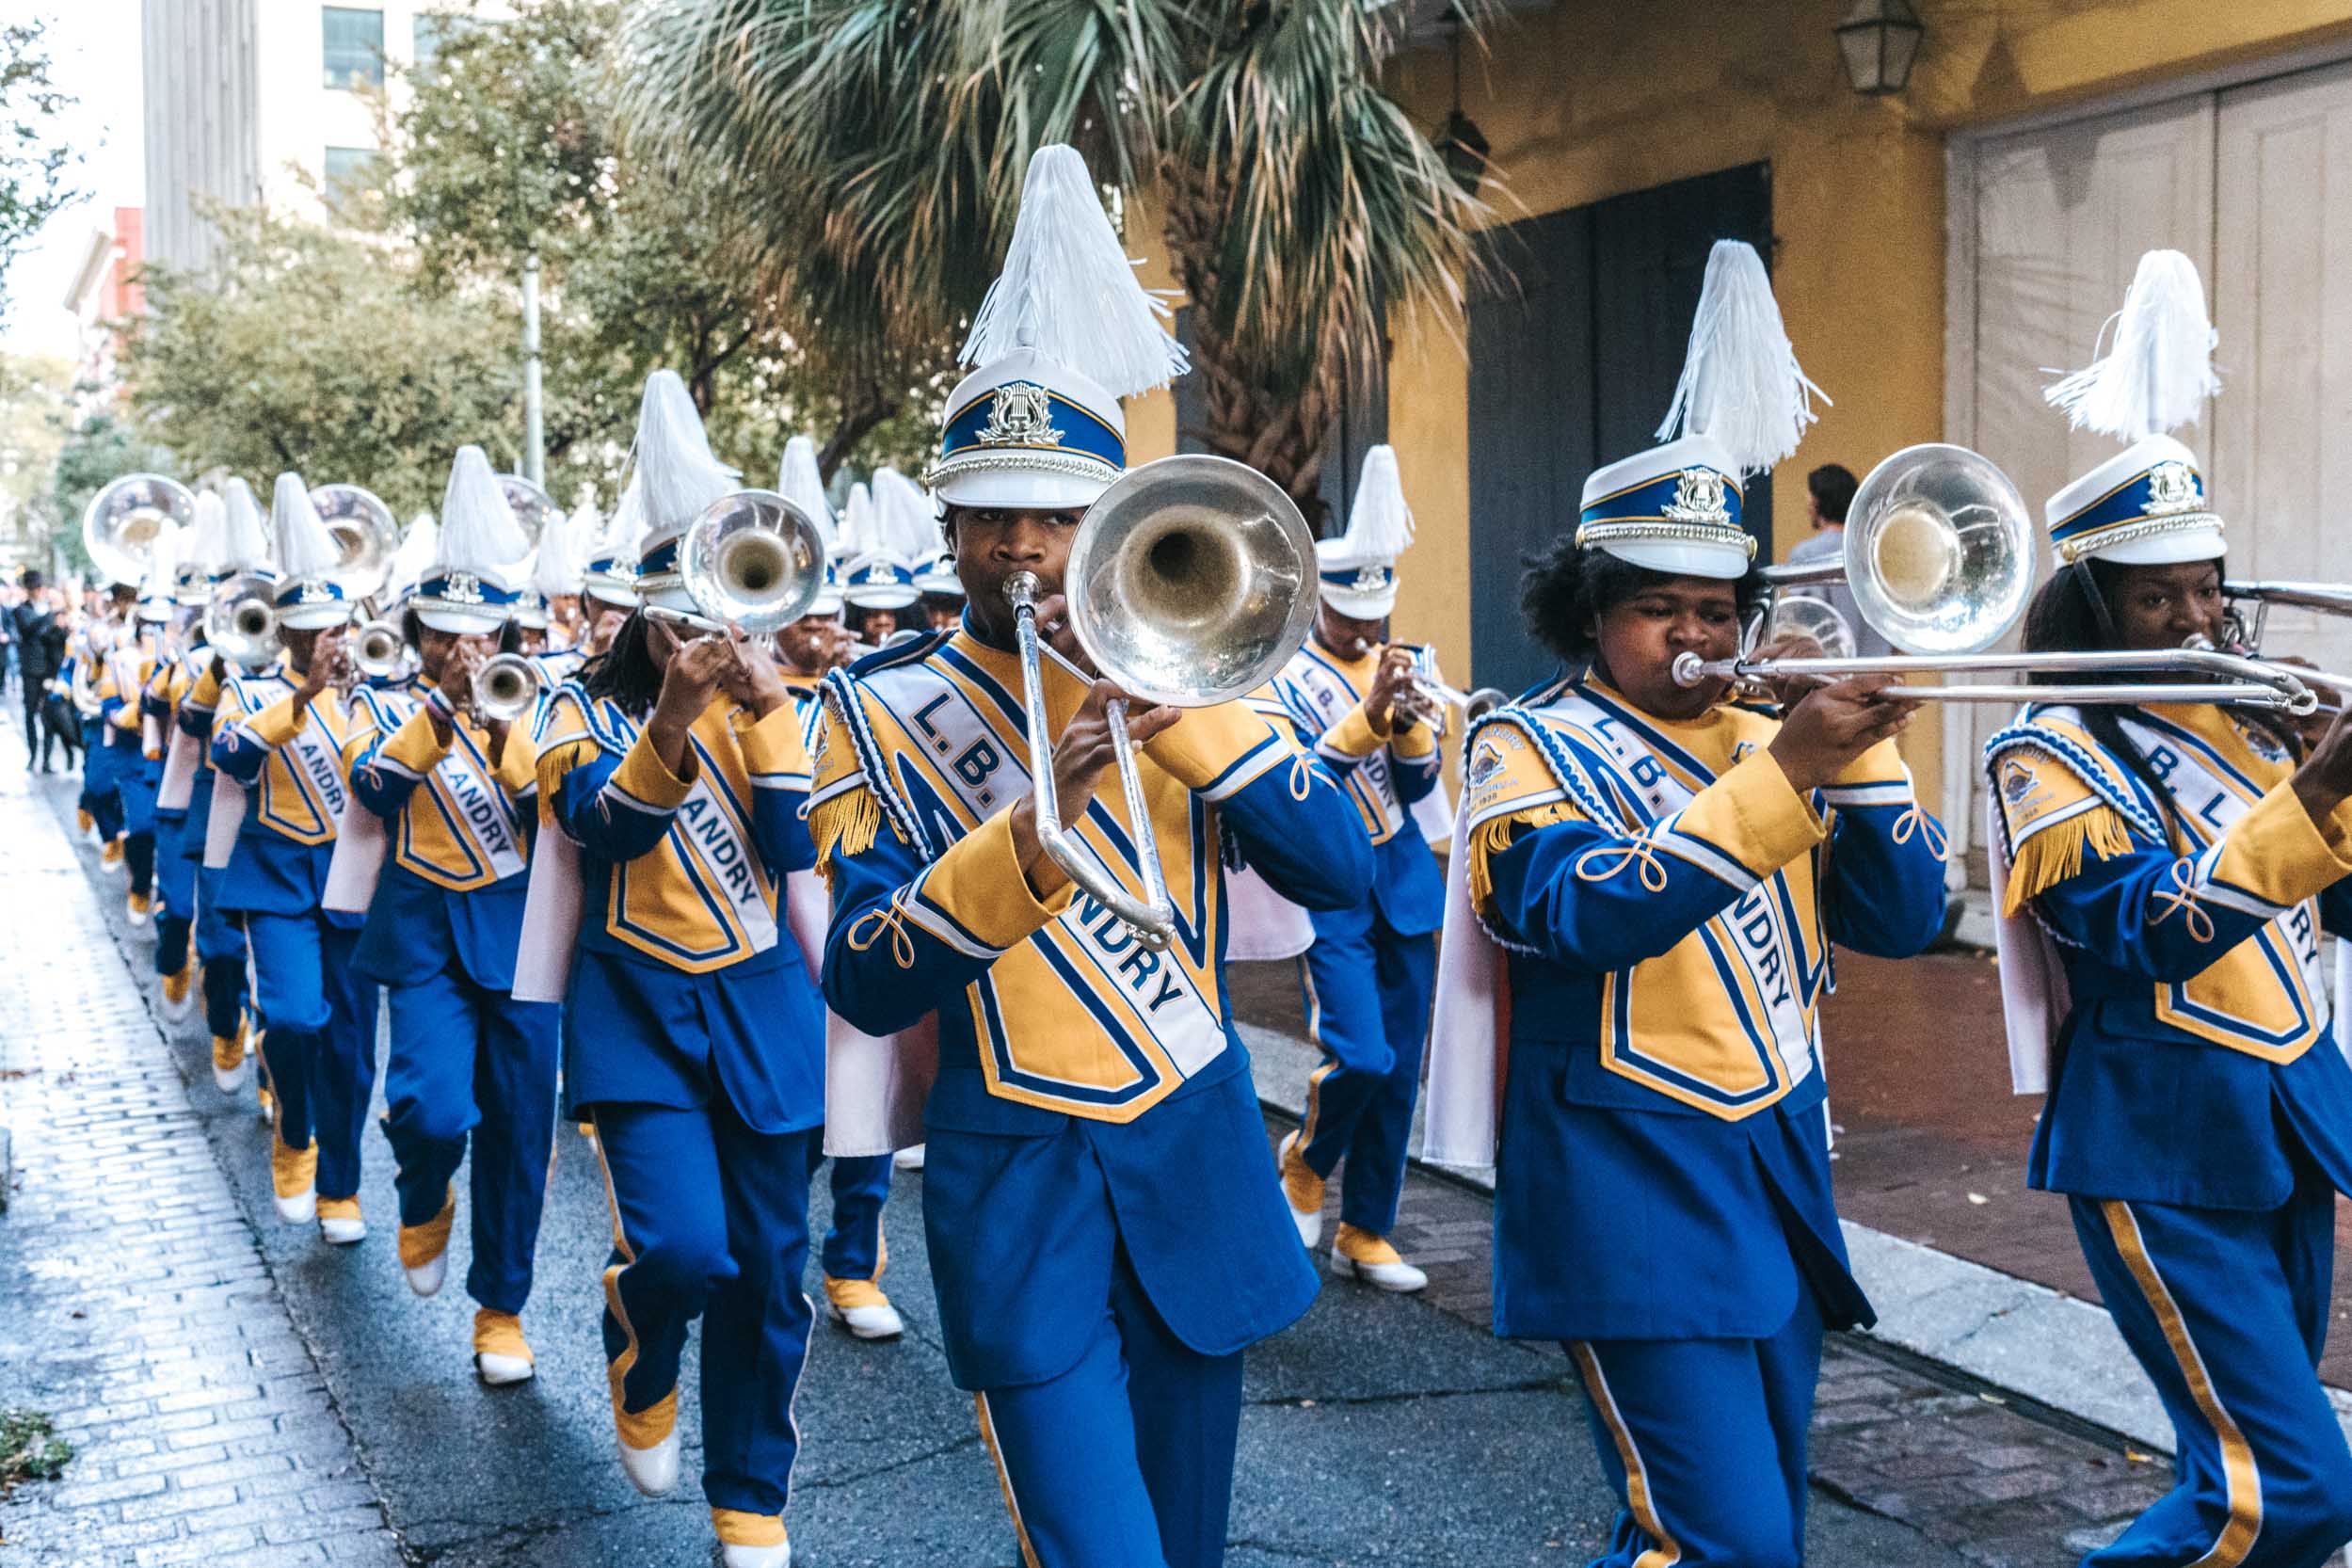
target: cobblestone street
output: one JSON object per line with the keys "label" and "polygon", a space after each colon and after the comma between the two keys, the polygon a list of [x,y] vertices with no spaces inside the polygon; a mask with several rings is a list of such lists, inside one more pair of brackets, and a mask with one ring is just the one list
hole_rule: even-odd
{"label": "cobblestone street", "polygon": [[[0,1293],[18,1307],[0,1324],[0,1402],[46,1409],[78,1453],[60,1482],[25,1484],[0,1512],[0,1562],[54,1565],[410,1563],[457,1568],[707,1562],[693,1398],[683,1400],[688,1480],[672,1497],[648,1501],[630,1490],[616,1466],[595,1321],[607,1226],[597,1170],[576,1132],[561,1128],[528,1327],[539,1360],[536,1382],[489,1392],[470,1376],[464,1293],[415,1300],[393,1257],[390,1155],[372,1137],[364,1198],[372,1237],[343,1251],[270,1217],[264,1128],[248,1092],[232,1102],[212,1087],[196,1022],[166,1034],[150,1016],[149,943],[120,921],[120,884],[71,840],[71,787],[0,777],[0,916],[14,961],[0,981],[0,1114],[15,1134],[14,1193],[0,1225]],[[1416,1173],[1397,1240],[1434,1278],[1418,1301],[1331,1283],[1305,1321],[1252,1354],[1229,1563],[1240,1568],[1298,1564],[1576,1564],[1596,1547],[1610,1511],[1565,1360],[1556,1348],[1497,1342],[1487,1333],[1489,1199],[1448,1178]],[[1812,1560],[1826,1565],[2063,1564],[2163,1488],[2169,1468],[2116,1440],[1856,1336],[1837,1336],[1826,1365],[1816,1432]],[[796,1562],[811,1568],[925,1564],[1005,1568],[1018,1560],[968,1401],[947,1382],[920,1243],[920,1177],[901,1174],[886,1221],[896,1242],[886,1285],[910,1328],[897,1345],[862,1345],[821,1324],[797,1408],[805,1444],[791,1514]],[[460,1278],[468,1241],[461,1215],[451,1277]]]}

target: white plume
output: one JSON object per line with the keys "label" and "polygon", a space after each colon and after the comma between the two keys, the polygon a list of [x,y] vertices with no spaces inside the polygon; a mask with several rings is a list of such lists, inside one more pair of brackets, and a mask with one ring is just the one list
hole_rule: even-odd
{"label": "white plume", "polygon": [[615,511],[591,552],[590,559],[615,559],[633,563],[640,553],[640,544],[646,530],[642,486],[637,475],[633,474],[623,488]]}
{"label": "white plume", "polygon": [[225,522],[222,549],[217,559],[218,571],[248,572],[267,569],[272,549],[270,534],[250,486],[241,477],[232,477],[227,484],[224,496]]}
{"label": "white plume", "polygon": [[919,561],[939,547],[940,537],[934,503],[921,488],[891,467],[876,470],[872,484],[873,536],[865,541],[867,547],[886,550],[909,562]]}
{"label": "white plume", "polygon": [[2132,441],[2198,421],[2205,400],[2220,391],[2211,358],[2218,337],[2208,316],[2202,281],[2192,260],[2175,249],[2147,251],[2140,259],[2121,311],[2102,327],[2101,341],[2114,328],[2113,346],[2086,368],[2067,376],[2045,390],[2046,401],[2068,413],[2072,426],[2094,430]]}
{"label": "white plume", "polygon": [[551,601],[557,597],[577,594],[582,588],[582,570],[572,555],[569,540],[570,527],[562,525],[543,527],[532,565],[530,587]]}
{"label": "white plume", "polygon": [[412,520],[392,557],[387,583],[387,593],[393,598],[400,597],[421,581],[436,558],[439,545],[439,526],[431,512],[420,512]]}
{"label": "white plume", "polygon": [[777,488],[779,492],[808,514],[830,549],[836,546],[838,535],[836,520],[825,493],[813,440],[804,434],[790,439],[781,462]]}
{"label": "white plume", "polygon": [[738,472],[720,462],[712,451],[704,426],[684,381],[673,371],[663,369],[648,376],[633,449],[634,472],[648,533],[673,534],[681,530],[712,502],[737,488]]}
{"label": "white plume", "polygon": [[275,482],[271,518],[278,573],[288,579],[321,578],[336,570],[341,561],[339,549],[319,515],[299,474],[283,472]]}
{"label": "white plume", "polygon": [[469,444],[457,449],[442,498],[434,569],[502,576],[529,551],[529,543],[482,448]]}
{"label": "white plume", "polygon": [[1112,226],[1082,157],[1069,146],[1040,147],[1028,166],[1016,224],[1002,268],[983,302],[960,358],[967,364],[983,365],[1021,348],[1037,349],[1122,397],[1164,384],[1188,368],[1184,350],[1160,324],[1170,308],[1143,288]]}
{"label": "white plume", "polygon": [[1361,563],[1394,561],[1414,539],[1414,522],[1404,498],[1396,456],[1390,445],[1374,445],[1365,456],[1343,539],[1345,558]]}
{"label": "white plume", "polygon": [[568,517],[564,528],[567,537],[567,556],[576,567],[594,557],[596,545],[603,529],[603,517],[597,504],[593,489],[584,487],[581,501]]}
{"label": "white plume", "polygon": [[[182,560],[189,556],[194,531],[168,523],[152,542],[149,570],[142,587],[141,598],[146,600],[169,601],[173,597],[177,568]],[[196,526],[202,527],[202,512],[200,505]]]}
{"label": "white plume", "polygon": [[181,559],[195,565],[208,574],[218,570],[226,552],[228,528],[226,504],[217,493],[206,489],[197,494],[194,506],[194,518]]}
{"label": "white plume", "polygon": [[840,523],[838,544],[838,557],[846,560],[880,546],[874,503],[868,486],[861,482],[852,486]]}
{"label": "white plume", "polygon": [[1759,472],[1795,453],[1807,426],[1816,419],[1811,400],[1831,401],[1804,374],[1795,355],[1761,259],[1745,241],[1718,240],[1710,252],[1683,370],[1668,415],[1656,433],[1661,442],[1681,434],[1706,437],[1724,448],[1744,475]]}

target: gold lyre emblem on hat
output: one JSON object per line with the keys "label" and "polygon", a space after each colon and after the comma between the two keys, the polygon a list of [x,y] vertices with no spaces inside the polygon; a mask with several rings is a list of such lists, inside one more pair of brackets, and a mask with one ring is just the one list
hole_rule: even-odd
{"label": "gold lyre emblem on hat", "polygon": [[976,436],[981,445],[1059,446],[1063,433],[1052,425],[1049,394],[1044,386],[1016,381],[997,389],[993,395],[989,420]]}
{"label": "gold lyre emblem on hat", "polygon": [[1381,565],[1367,565],[1361,568],[1350,585],[1352,591],[1368,594],[1381,592],[1389,586],[1389,569]]}
{"label": "gold lyre emblem on hat", "polygon": [[2194,510],[2201,504],[2195,472],[2185,463],[2171,461],[2159,464],[2149,474],[2149,498],[2144,507],[2146,515],[2161,516]]}
{"label": "gold lyre emblem on hat", "polygon": [[1732,520],[1725,500],[1726,489],[1724,476],[1709,468],[1686,469],[1678,475],[1674,499],[1663,509],[1666,519],[1674,522],[1728,526]]}
{"label": "gold lyre emblem on hat", "polygon": [[474,574],[458,571],[447,573],[442,590],[439,597],[445,602],[459,604],[481,604],[484,600],[479,580]]}

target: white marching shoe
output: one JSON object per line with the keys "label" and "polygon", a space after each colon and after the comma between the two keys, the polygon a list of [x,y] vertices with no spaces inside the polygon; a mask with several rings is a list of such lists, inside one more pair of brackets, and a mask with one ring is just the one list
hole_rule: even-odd
{"label": "white marching shoe", "polygon": [[828,1316],[855,1337],[869,1340],[893,1339],[904,1334],[904,1323],[899,1312],[872,1280],[824,1278]]}
{"label": "white marching shoe", "polygon": [[480,1380],[488,1386],[504,1386],[530,1380],[535,1376],[535,1361],[516,1316],[485,1307],[475,1313],[473,1335],[475,1370]]}
{"label": "white marching shoe", "polygon": [[900,1171],[921,1171],[925,1165],[926,1145],[919,1144],[897,1151],[892,1156],[893,1169]]}
{"label": "white marching shoe", "polygon": [[613,1401],[619,1460],[627,1477],[639,1493],[648,1496],[662,1496],[674,1489],[679,1479],[681,1443],[677,1428],[677,1394],[675,1389],[643,1412],[628,1413],[621,1408],[618,1380],[614,1383]]}
{"label": "white marching shoe", "polygon": [[789,1568],[792,1557],[791,1544],[787,1541],[771,1546],[722,1544],[720,1557],[725,1568]]}
{"label": "white marching shoe", "polygon": [[1309,1166],[1299,1150],[1300,1134],[1295,1130],[1285,1137],[1278,1150],[1278,1170],[1287,1203],[1304,1246],[1310,1250],[1316,1246],[1321,1235],[1325,1180]]}
{"label": "white marching shoe", "polygon": [[356,1198],[316,1200],[316,1208],[322,1239],[329,1245],[347,1246],[362,1241],[368,1233],[366,1224]]}
{"label": "white marching shoe", "polygon": [[1330,1272],[1337,1276],[1357,1278],[1384,1290],[1400,1293],[1417,1292],[1429,1284],[1425,1272],[1404,1261],[1386,1239],[1341,1223],[1329,1261]]}
{"label": "white marching shoe", "polygon": [[621,1464],[626,1475],[637,1491],[648,1496],[663,1496],[675,1489],[680,1472],[681,1439],[674,1429],[650,1448],[635,1448],[624,1441],[617,1445]]}

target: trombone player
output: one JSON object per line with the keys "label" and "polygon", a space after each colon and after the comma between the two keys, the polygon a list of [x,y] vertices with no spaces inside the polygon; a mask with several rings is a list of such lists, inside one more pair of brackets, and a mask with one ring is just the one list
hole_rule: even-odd
{"label": "trombone player", "polygon": [[[2328,1320],[2336,1193],[2352,1192],[2352,1069],[2330,1040],[2318,935],[2352,932],[2352,734],[2339,713],[2312,744],[2272,712],[2204,703],[2111,705],[2036,703],[1987,745],[2013,1080],[2021,1093],[2047,1092],[2029,1158],[2029,1185],[2066,1194],[2081,1246],[2105,1303],[2176,1426],[2177,1486],[2085,1564],[2318,1564],[2352,1536],[2352,1456],[2315,1368]],[[2154,251],[2142,259],[2122,319],[2149,322],[2152,362],[2203,372],[2141,399],[2110,395],[2140,368],[2120,352],[2053,389],[2052,401],[2131,445],[2052,496],[2045,510],[2061,567],[2031,604],[2024,638],[2029,652],[2177,648],[2197,636],[2223,644],[2225,531],[2193,452],[2158,427],[2195,418],[2213,387],[2201,280],[2184,255]]]}
{"label": "trombone player", "polygon": [[[1230,831],[1266,879],[1299,903],[1337,907],[1364,897],[1369,847],[1333,781],[1244,702],[1195,709],[1139,706],[1131,720],[1142,822],[1103,776],[1117,744],[1108,705],[1122,694],[1086,664],[1058,591],[1081,515],[1125,468],[1120,397],[1166,381],[1183,364],[1122,254],[1080,156],[1057,145],[1032,158],[1005,273],[963,353],[976,368],[952,394],[933,479],[968,608],[957,632],[877,653],[829,678],[810,824],[833,901],[824,965],[827,1002],[856,1029],[885,1037],[936,1015],[938,1069],[925,1103],[927,1237],[951,1376],[971,1393],[1027,1561],[1047,1568],[1211,1568],[1223,1559],[1245,1347],[1299,1318],[1316,1289],[1280,1197],[1242,1048],[1223,998],[1224,894],[1216,845]],[[1134,843],[1146,822],[1156,834],[1178,929],[1161,952],[1075,885],[1053,853],[1032,776],[1018,613],[1007,595],[1025,573],[1038,584],[1037,625],[1055,651],[1040,663],[1053,791],[1080,848],[1130,889],[1146,870]],[[1076,274],[1083,297],[1119,301],[1118,311],[1075,319],[1033,280]],[[1149,605],[1097,606],[1132,620]]]}

